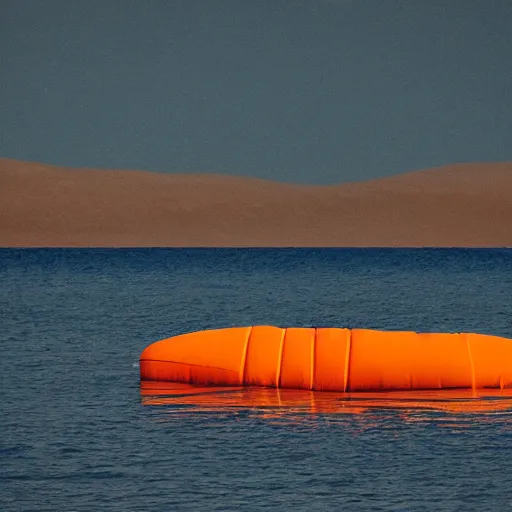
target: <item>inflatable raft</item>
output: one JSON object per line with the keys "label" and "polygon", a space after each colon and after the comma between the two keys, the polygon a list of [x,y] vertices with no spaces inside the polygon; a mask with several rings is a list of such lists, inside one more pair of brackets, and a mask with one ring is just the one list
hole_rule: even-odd
{"label": "inflatable raft", "polygon": [[343,392],[445,389],[512,389],[512,339],[471,333],[460,334],[399,332],[338,328],[281,328],[269,326],[253,326],[194,332],[161,340],[149,345],[140,356],[140,381],[162,381],[217,386],[254,386]]}

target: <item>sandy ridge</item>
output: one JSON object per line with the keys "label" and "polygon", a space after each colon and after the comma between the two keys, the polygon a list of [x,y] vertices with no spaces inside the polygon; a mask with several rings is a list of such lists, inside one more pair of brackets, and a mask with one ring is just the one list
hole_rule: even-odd
{"label": "sandy ridge", "polygon": [[163,174],[140,171],[73,169],[0,158],[0,247],[264,247],[448,247],[512,247],[512,163],[482,163],[453,165],[363,182],[326,186],[295,185],[245,177],[209,174]]}

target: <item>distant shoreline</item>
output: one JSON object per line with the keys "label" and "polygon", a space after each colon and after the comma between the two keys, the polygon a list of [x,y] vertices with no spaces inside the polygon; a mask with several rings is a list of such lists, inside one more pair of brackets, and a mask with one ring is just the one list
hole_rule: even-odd
{"label": "distant shoreline", "polygon": [[512,250],[512,246],[423,246],[419,247],[391,246],[386,247],[368,246],[355,247],[351,246],[334,246],[330,247],[320,246],[298,246],[296,247],[284,246],[178,246],[106,246],[0,246],[0,251],[5,250],[103,250],[181,250],[185,251],[218,250],[234,251],[238,250],[242,251],[249,250],[280,250],[284,251],[301,250],[351,250],[380,251],[384,250],[397,251],[432,251],[436,250],[443,251],[457,250],[484,251],[491,251]]}
{"label": "distant shoreline", "polygon": [[512,248],[512,162],[460,164],[413,172],[382,179],[328,186],[287,184],[246,177],[209,174],[170,174],[135,171],[72,169],[0,158],[0,248],[106,248],[246,249],[375,248],[415,249],[420,248],[503,249]]}

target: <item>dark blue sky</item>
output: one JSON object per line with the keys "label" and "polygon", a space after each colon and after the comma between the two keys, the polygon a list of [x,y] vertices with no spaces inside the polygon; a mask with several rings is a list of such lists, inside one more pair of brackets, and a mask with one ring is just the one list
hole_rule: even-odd
{"label": "dark blue sky", "polygon": [[328,183],[370,178],[454,162],[512,160],[512,2],[508,0],[401,0],[240,0],[228,1],[118,0],[100,1],[52,0],[3,0],[0,4],[0,156],[64,165],[142,169],[168,172],[209,171],[250,175],[286,181]]}

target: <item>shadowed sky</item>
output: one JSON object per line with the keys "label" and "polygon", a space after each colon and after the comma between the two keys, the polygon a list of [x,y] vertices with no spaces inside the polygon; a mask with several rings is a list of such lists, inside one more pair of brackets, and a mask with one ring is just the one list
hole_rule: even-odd
{"label": "shadowed sky", "polygon": [[64,165],[140,169],[169,172],[206,171],[251,175],[284,181],[329,183],[370,178],[455,162],[512,160],[512,2],[508,0],[416,0],[267,0],[183,0],[35,1],[5,0],[0,3],[0,156]]}

